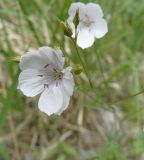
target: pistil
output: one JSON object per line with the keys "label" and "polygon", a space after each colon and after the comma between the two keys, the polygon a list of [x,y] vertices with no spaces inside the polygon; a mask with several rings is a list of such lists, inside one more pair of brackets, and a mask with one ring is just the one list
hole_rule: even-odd
{"label": "pistil", "polygon": [[55,79],[62,79],[63,75],[64,74],[60,71],[56,70],[54,75],[55,77]]}
{"label": "pistil", "polygon": [[83,21],[84,25],[88,27],[93,23],[91,20],[87,19]]}

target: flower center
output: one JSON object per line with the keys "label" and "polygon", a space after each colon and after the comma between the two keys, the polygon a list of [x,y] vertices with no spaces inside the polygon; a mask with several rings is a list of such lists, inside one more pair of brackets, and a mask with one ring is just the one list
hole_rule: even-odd
{"label": "flower center", "polygon": [[84,25],[88,27],[94,22],[88,19],[87,19],[83,21]]}
{"label": "flower center", "polygon": [[55,79],[62,79],[63,75],[63,73],[61,71],[57,70],[56,70],[54,74]]}

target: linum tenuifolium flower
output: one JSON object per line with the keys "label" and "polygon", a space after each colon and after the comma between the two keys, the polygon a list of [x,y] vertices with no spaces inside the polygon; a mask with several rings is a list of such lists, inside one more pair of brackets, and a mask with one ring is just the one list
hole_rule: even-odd
{"label": "linum tenuifolium flower", "polygon": [[[72,3],[68,11],[69,17],[67,21],[71,28],[73,33],[72,38],[77,37],[77,42],[78,46],[84,49],[90,47],[94,42],[95,38],[100,38],[104,36],[108,31],[108,28],[106,20],[103,17],[103,12],[101,8],[98,4],[92,3],[84,4],[80,2],[76,2],[78,3]],[[75,18],[77,13],[78,13],[78,21],[75,22]],[[77,23],[79,24],[74,24]]]}
{"label": "linum tenuifolium flower", "polygon": [[63,53],[59,50],[55,50],[49,47],[42,47],[38,49],[39,50],[29,52],[22,56],[20,60],[20,68],[22,71],[19,76],[18,88],[22,91],[25,96],[31,97],[35,96],[41,93],[41,94],[38,105],[40,110],[45,113],[49,115],[55,114],[59,115],[68,107],[70,99],[70,95],[71,97],[73,93],[74,83],[73,76],[71,72],[71,67],[64,68],[64,60]]}

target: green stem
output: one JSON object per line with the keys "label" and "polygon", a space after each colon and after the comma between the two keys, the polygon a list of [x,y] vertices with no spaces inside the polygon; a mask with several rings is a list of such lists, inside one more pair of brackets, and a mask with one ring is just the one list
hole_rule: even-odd
{"label": "green stem", "polygon": [[118,103],[125,100],[135,97],[143,93],[144,93],[144,89],[132,95],[130,95],[124,98],[122,98],[118,100],[111,103],[112,104]]}
{"label": "green stem", "polygon": [[103,78],[105,89],[109,88],[108,87],[107,82],[105,77],[103,68],[100,60],[99,53],[100,52],[96,51],[96,55],[98,63],[100,70],[101,73]]}
{"label": "green stem", "polygon": [[72,42],[73,42],[76,49],[77,54],[82,65],[86,75],[87,75],[88,80],[91,87],[92,89],[93,87],[88,71],[87,73],[87,70],[85,64],[78,50],[78,48],[75,41],[74,42],[73,38],[71,38]]}

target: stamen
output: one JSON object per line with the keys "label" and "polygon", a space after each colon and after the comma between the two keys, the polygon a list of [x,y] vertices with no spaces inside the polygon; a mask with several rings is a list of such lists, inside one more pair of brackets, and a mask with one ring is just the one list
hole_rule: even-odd
{"label": "stamen", "polygon": [[47,64],[43,67],[46,68],[50,65],[48,64]]}
{"label": "stamen", "polygon": [[36,76],[43,77],[43,75],[42,75],[38,75]]}
{"label": "stamen", "polygon": [[50,87],[49,86],[48,84],[44,84],[44,87],[45,89]]}
{"label": "stamen", "polygon": [[88,19],[87,19],[83,21],[84,25],[88,27],[94,22]]}
{"label": "stamen", "polygon": [[58,81],[56,81],[56,88],[58,85]]}
{"label": "stamen", "polygon": [[55,79],[57,80],[62,79],[63,75],[64,74],[60,71],[56,70],[54,74]]}

